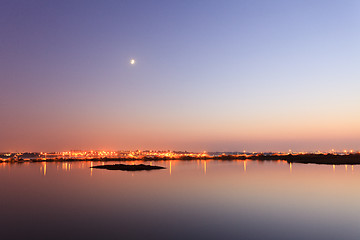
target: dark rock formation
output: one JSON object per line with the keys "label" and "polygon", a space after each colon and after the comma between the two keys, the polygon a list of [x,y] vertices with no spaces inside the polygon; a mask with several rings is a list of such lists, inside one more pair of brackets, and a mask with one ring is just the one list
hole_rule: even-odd
{"label": "dark rock formation", "polygon": [[153,170],[160,169],[165,169],[164,167],[158,166],[146,165],[142,164],[136,165],[116,164],[112,164],[114,165],[104,165],[94,166],[91,168],[105,169],[109,170],[113,170],[132,171]]}

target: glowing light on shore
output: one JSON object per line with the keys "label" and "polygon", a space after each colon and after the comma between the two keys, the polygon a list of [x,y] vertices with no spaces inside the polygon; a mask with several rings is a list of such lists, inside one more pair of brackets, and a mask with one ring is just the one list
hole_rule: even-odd
{"label": "glowing light on shore", "polygon": [[135,59],[131,59],[130,62],[131,65],[134,65],[135,63]]}

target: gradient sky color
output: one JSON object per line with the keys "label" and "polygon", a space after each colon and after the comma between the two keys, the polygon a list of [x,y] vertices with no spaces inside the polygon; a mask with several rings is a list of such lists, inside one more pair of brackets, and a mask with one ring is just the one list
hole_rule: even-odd
{"label": "gradient sky color", "polygon": [[[58,151],[74,149],[163,149],[201,151],[266,151],[351,149],[360,150],[360,31],[360,1],[354,1],[121,1],[34,1],[2,0],[0,4],[0,151]],[[129,64],[133,57],[137,64]]]}

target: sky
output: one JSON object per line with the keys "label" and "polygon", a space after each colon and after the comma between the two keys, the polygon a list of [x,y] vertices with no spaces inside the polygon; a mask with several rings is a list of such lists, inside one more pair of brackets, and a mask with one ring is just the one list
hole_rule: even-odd
{"label": "sky", "polygon": [[[90,1],[1,0],[0,5],[0,151],[58,151],[80,149],[132,150],[141,149],[204,151],[300,151],[360,149],[360,20],[360,1],[276,1],[245,0],[209,1],[114,1],[106,0]],[[130,59],[135,59],[136,63],[131,66]]]}

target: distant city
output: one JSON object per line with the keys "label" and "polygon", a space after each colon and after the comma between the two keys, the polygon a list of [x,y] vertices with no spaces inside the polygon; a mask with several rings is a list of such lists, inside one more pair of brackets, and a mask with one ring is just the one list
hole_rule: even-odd
{"label": "distant city", "polygon": [[169,151],[171,150],[163,151],[146,150],[124,151],[104,151],[94,150],[88,151],[78,150],[74,150],[62,152],[8,152],[0,153],[0,162],[14,162],[37,161],[61,161],[74,160],[78,161],[85,160],[83,161],[92,160],[115,160],[119,159],[130,160],[180,160],[203,159],[244,159],[264,157],[272,158],[273,157],[287,156],[316,155],[336,155],[340,156],[360,154],[360,151],[348,150],[344,150],[340,151],[333,149],[327,152],[320,151],[310,152],[297,152],[290,150],[286,152],[249,152],[245,151],[237,152],[205,152]]}

